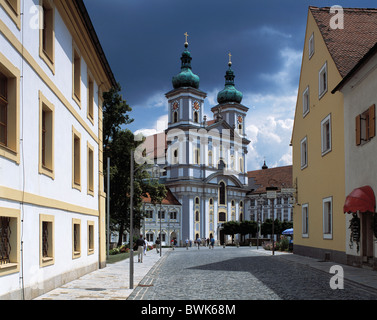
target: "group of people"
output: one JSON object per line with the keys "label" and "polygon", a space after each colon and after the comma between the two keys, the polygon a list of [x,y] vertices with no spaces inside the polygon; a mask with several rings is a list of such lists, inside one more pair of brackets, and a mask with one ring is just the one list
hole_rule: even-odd
{"label": "group of people", "polygon": [[[146,250],[147,252],[148,245],[147,241],[145,237],[143,239],[143,235],[140,235],[140,239],[139,237],[136,241],[133,249],[138,252],[138,262],[141,263],[143,262],[143,255],[146,255]],[[159,252],[160,239],[158,237],[155,243],[156,243],[156,250],[158,254]]]}
{"label": "group of people", "polygon": [[[203,243],[204,246],[208,246],[210,248],[208,249],[214,248],[215,240],[212,236],[211,238],[203,239],[197,238],[194,242],[197,246],[199,250],[201,244]],[[188,251],[188,248],[192,246],[192,241],[188,239],[187,238],[185,242],[186,244],[186,248]]]}

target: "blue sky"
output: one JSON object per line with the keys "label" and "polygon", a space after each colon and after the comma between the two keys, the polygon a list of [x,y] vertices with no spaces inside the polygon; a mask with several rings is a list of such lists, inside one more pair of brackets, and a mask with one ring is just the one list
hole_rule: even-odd
{"label": "blue sky", "polygon": [[189,34],[189,50],[192,56],[192,71],[200,77],[200,89],[208,94],[204,108],[208,120],[213,118],[210,108],[217,104],[217,93],[223,89],[225,81],[224,76],[227,69],[228,53],[232,54],[232,68],[236,76],[234,86],[243,93],[242,103],[249,108],[246,120],[246,129],[250,143],[247,157],[248,171],[260,169],[265,159],[269,168],[291,164],[292,160],[290,142],[297,94],[308,9],[309,4],[320,7],[338,5],[345,7],[375,7],[375,2],[368,0],[339,1],[305,0],[267,0],[263,1],[239,0],[228,1],[220,0],[107,0],[84,0],[85,4],[116,79],[121,84],[123,97],[133,109],[131,116],[135,121],[127,127],[135,133],[142,132],[147,135],[162,131],[166,128],[167,118],[167,105],[165,94],[172,89],[171,79],[180,72],[180,57],[184,48],[185,32]]}

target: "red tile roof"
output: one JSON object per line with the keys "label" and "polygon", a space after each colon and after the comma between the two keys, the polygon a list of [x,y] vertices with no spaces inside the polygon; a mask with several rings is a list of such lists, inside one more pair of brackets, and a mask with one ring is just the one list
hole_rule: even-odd
{"label": "red tile roof", "polygon": [[330,27],[331,18],[335,16],[335,13],[330,13],[330,7],[321,8],[310,6],[309,8],[320,30],[329,51],[338,69],[341,76],[345,77],[358,62],[374,45],[377,41],[377,9],[351,8],[343,8],[343,13],[344,29],[334,29]]}
{"label": "red tile roof", "polygon": [[278,187],[278,192],[282,188],[291,188],[293,184],[292,177],[292,165],[288,165],[290,166],[286,166],[264,169],[260,170],[250,171],[248,173],[249,186],[253,189],[252,193],[266,193],[266,187],[272,187],[270,186]]}
{"label": "red tile roof", "polygon": [[[163,205],[181,205],[181,204],[176,198],[170,190],[169,188],[165,188],[167,189],[167,195],[165,199],[162,202]],[[142,201],[146,203],[151,203],[151,199],[148,193],[147,196],[148,197],[142,197]]]}

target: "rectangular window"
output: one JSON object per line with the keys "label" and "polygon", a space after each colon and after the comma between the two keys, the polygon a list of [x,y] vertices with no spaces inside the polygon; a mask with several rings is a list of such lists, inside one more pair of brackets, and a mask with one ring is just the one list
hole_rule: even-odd
{"label": "rectangular window", "polygon": [[309,220],[308,213],[309,215],[308,208],[308,204],[303,204],[302,207],[302,237],[308,237],[309,225]]}
{"label": "rectangular window", "polygon": [[75,188],[81,191],[81,135],[73,128],[72,127],[73,132],[72,137],[72,172],[73,188]]}
{"label": "rectangular window", "polygon": [[40,254],[40,267],[48,266],[54,264],[54,216],[48,215],[40,214],[39,218],[40,224],[40,246],[39,250]]}
{"label": "rectangular window", "polygon": [[148,219],[153,219],[153,210],[146,210],[145,214],[145,218]]}
{"label": "rectangular window", "polygon": [[158,219],[163,219],[161,220],[165,219],[165,211],[158,211]]}
{"label": "rectangular window", "polygon": [[308,45],[309,52],[309,59],[313,56],[314,52],[314,33],[310,36],[309,40],[309,44],[308,42],[309,46]]}
{"label": "rectangular window", "polygon": [[0,276],[12,273],[18,272],[20,267],[20,239],[20,213],[18,210],[5,208],[0,208],[0,272]]}
{"label": "rectangular window", "polygon": [[73,98],[81,108],[81,62],[81,58],[77,50],[75,48],[73,51]]}
{"label": "rectangular window", "polygon": [[94,83],[91,77],[88,74],[88,82],[87,95],[88,99],[87,106],[87,116],[91,123],[94,124],[93,119],[94,121]]}
{"label": "rectangular window", "polygon": [[322,155],[324,155],[331,151],[332,147],[331,142],[331,114],[328,115],[328,116],[321,121],[321,138],[322,144],[321,142]]}
{"label": "rectangular window", "polygon": [[7,140],[8,120],[7,113],[8,105],[7,90],[8,82],[7,77],[5,77],[0,71],[0,144],[7,146]]}
{"label": "rectangular window", "polygon": [[323,238],[326,239],[332,239],[332,197],[328,197],[328,198],[323,199]]}
{"label": "rectangular window", "polygon": [[327,62],[325,62],[325,63],[319,72],[319,98],[320,98],[327,92],[328,82],[327,66]]}
{"label": "rectangular window", "polygon": [[87,143],[87,193],[93,196],[94,196],[94,147]]}
{"label": "rectangular window", "polygon": [[310,95],[309,86],[308,86],[303,93],[303,117],[304,117],[309,113],[310,109]]}
{"label": "rectangular window", "polygon": [[147,233],[146,236],[146,240],[149,242],[154,242],[154,234],[152,233]]}
{"label": "rectangular window", "polygon": [[308,163],[308,152],[307,137],[305,137],[305,138],[301,140],[301,169],[303,169],[307,167]]}
{"label": "rectangular window", "polygon": [[55,72],[54,67],[54,39],[55,35],[54,28],[54,8],[50,0],[40,0],[40,22],[41,26],[40,31],[40,47],[39,52],[40,56],[46,63],[53,73]]}
{"label": "rectangular window", "polygon": [[365,111],[361,114],[357,116],[356,117],[356,126],[355,124],[356,132],[356,145],[362,145],[366,143],[372,139],[375,135],[375,105],[372,105]]}
{"label": "rectangular window", "polygon": [[177,218],[177,213],[178,212],[174,211],[169,213],[170,215],[170,219],[172,220],[176,220]]}
{"label": "rectangular window", "polygon": [[6,12],[16,25],[19,30],[21,29],[20,9],[20,0],[2,0],[0,3],[3,7]]}
{"label": "rectangular window", "polygon": [[94,253],[94,222],[92,221],[88,221],[87,224],[87,235],[88,251],[88,255],[90,255]]}
{"label": "rectangular window", "polygon": [[0,52],[0,155],[18,163],[20,162],[19,145],[19,116],[20,112],[19,97],[19,91],[20,89],[19,84],[20,74],[19,70],[12,65]]}
{"label": "rectangular window", "polygon": [[73,250],[72,254],[72,258],[75,259],[80,257],[81,255],[81,220],[77,219],[72,219],[72,250]]}
{"label": "rectangular window", "polygon": [[39,157],[39,173],[46,175],[54,179],[54,106],[45,98],[41,92],[39,92]]}

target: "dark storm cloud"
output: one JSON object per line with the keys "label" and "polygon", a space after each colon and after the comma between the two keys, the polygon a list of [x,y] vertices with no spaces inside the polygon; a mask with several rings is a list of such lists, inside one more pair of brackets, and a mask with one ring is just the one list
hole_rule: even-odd
{"label": "dark storm cloud", "polygon": [[227,68],[228,51],[232,52],[233,68],[236,73],[236,85],[241,90],[265,92],[271,89],[257,77],[261,73],[268,73],[279,68],[281,62],[277,51],[286,45],[301,50],[303,44],[304,26],[306,21],[307,7],[304,3],[299,6],[297,1],[222,1],[204,1],[200,0],[186,1],[169,0],[161,1],[114,1],[86,0],[86,5],[116,78],[121,84],[126,98],[131,105],[141,105],[147,96],[158,91],[167,91],[171,89],[171,78],[180,71],[180,56],[183,50],[184,32],[189,32],[189,49],[193,57],[192,66],[193,72],[200,76],[201,81],[200,86],[202,90],[209,91],[214,87],[222,87],[224,83],[224,75]]}

